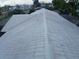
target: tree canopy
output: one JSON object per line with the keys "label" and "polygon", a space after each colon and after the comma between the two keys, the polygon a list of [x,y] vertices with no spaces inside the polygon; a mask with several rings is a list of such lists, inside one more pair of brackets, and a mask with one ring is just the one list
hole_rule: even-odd
{"label": "tree canopy", "polygon": [[71,15],[76,15],[76,1],[66,3],[66,0],[53,0],[52,2],[54,6],[55,9],[61,10],[65,11],[64,10],[68,11]]}
{"label": "tree canopy", "polygon": [[65,1],[66,0],[54,0],[52,1],[55,8],[58,9],[64,9]]}

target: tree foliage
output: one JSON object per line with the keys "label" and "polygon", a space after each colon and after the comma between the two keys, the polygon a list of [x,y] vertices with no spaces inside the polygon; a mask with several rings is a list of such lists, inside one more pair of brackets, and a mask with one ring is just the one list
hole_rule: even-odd
{"label": "tree foliage", "polygon": [[66,3],[65,8],[67,10],[73,15],[76,15],[76,6],[74,2],[72,3]]}
{"label": "tree foliage", "polygon": [[55,8],[58,9],[64,9],[65,3],[65,1],[63,0],[54,0],[52,1]]}
{"label": "tree foliage", "polygon": [[33,7],[37,8],[35,7],[40,7],[40,5],[39,0],[34,0],[33,5]]}
{"label": "tree foliage", "polygon": [[76,4],[75,6],[76,2],[76,1],[66,3],[66,0],[53,0],[52,2],[55,8],[59,10],[63,10],[64,12],[64,10],[68,11],[71,15],[76,15]]}

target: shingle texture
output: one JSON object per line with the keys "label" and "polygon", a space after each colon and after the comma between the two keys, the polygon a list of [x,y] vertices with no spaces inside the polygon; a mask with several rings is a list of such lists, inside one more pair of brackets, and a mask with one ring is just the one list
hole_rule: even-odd
{"label": "shingle texture", "polygon": [[[28,19],[27,19],[23,22],[19,24],[19,25],[8,31],[0,38],[0,59],[79,59],[79,28],[77,27],[73,24],[68,21],[55,12],[44,9],[40,9],[42,10],[39,10],[35,12],[28,16]],[[22,18],[25,19],[25,18],[26,17]],[[18,17],[17,18],[19,21]],[[17,20],[16,22],[18,22]]]}

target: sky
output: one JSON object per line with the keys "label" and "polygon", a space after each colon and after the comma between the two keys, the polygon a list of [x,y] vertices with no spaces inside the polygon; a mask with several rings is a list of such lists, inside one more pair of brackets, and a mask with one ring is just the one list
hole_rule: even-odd
{"label": "sky", "polygon": [[[33,1],[31,0],[0,0],[0,6],[8,5],[12,5],[21,4],[33,4]],[[45,3],[50,2],[53,0],[39,0],[39,2],[47,2]]]}

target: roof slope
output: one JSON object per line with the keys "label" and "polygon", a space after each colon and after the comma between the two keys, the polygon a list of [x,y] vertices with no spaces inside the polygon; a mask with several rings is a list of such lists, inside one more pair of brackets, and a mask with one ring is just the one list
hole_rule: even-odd
{"label": "roof slope", "polygon": [[73,24],[69,22],[63,18],[58,14],[56,13],[45,9],[41,9],[41,10],[34,12],[36,13],[31,14],[31,17],[30,15],[29,20],[24,22],[15,28],[9,31],[3,35],[0,39],[0,59],[79,59],[79,46],[78,48],[79,44],[79,28],[77,27]]}
{"label": "roof slope", "polygon": [[11,18],[4,27],[3,26],[2,32],[6,32],[11,30],[12,29],[16,27],[20,24],[27,20],[27,18],[30,16],[27,14],[21,14],[19,15],[13,15]]}

